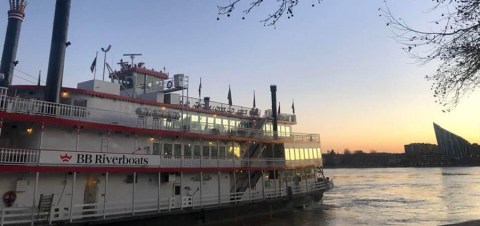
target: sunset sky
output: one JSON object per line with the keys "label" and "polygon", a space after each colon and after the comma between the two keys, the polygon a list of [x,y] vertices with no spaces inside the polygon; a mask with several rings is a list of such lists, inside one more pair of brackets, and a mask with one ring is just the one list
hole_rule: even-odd
{"label": "sunset sky", "polygon": [[[302,0],[295,10],[293,19],[284,18],[274,27],[266,27],[259,21],[267,16],[275,7],[268,4],[254,11],[242,20],[241,8],[228,17],[222,17],[217,21],[217,4],[229,3],[228,0],[205,1],[193,0],[172,0],[168,1],[140,0],[73,0],[72,5],[68,38],[72,44],[67,50],[63,85],[73,87],[79,82],[92,79],[94,75],[88,70],[98,50],[99,54],[98,62],[103,62],[103,54],[99,48],[112,46],[106,61],[115,66],[124,53],[143,53],[135,62],[144,61],[147,67],[159,70],[165,67],[170,74],[183,73],[190,77],[190,96],[196,96],[200,77],[202,78],[202,95],[211,97],[213,101],[227,102],[228,85],[231,85],[233,104],[251,107],[253,94],[255,89],[257,106],[262,110],[268,109],[270,105],[269,85],[277,84],[277,94],[283,112],[290,113],[292,100],[294,100],[298,123],[295,132],[320,133],[323,151],[333,149],[341,152],[345,149],[384,152],[403,152],[403,145],[416,142],[436,143],[432,122],[434,122],[472,142],[480,142],[480,92],[473,92],[467,97],[450,113],[442,113],[440,105],[436,104],[428,81],[423,77],[436,69],[436,63],[420,65],[402,51],[400,44],[394,40],[392,30],[379,15],[378,8],[385,6],[383,0],[326,0],[312,8],[312,0]],[[17,69],[35,77],[41,69],[44,82],[47,70],[55,0],[30,0],[23,23],[17,56],[19,63]],[[431,1],[405,0],[393,0],[388,2],[394,14],[402,17],[411,25],[428,29],[431,18],[424,13],[431,7]],[[0,43],[3,45],[7,22],[8,2],[3,0],[0,4]],[[13,84],[36,84],[36,79],[16,71]],[[97,78],[101,77],[102,66],[98,66]]]}

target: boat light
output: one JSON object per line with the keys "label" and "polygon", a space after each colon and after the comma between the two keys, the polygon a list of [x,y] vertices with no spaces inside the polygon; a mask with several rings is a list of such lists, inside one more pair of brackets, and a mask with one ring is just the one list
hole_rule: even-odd
{"label": "boat light", "polygon": [[26,130],[28,134],[31,134],[33,132],[33,128],[27,128],[27,130]]}
{"label": "boat light", "polygon": [[69,97],[69,93],[67,92],[63,92],[62,91],[61,96],[67,98],[65,97]]}

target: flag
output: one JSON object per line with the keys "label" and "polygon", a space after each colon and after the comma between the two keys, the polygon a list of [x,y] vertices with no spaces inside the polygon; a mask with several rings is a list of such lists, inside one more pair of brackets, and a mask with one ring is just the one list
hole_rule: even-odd
{"label": "flag", "polygon": [[280,109],[280,103],[279,101],[278,111],[278,115],[280,115],[281,110]]}
{"label": "flag", "polygon": [[202,82],[200,77],[200,81],[198,91],[199,95],[199,99],[201,99],[201,96]]}
{"label": "flag", "polygon": [[232,99],[230,86],[229,85],[228,97],[227,95],[228,101],[229,106],[232,106]]}
{"label": "flag", "polygon": [[255,92],[254,90],[253,103],[253,108],[256,108],[256,103],[255,96]]}
{"label": "flag", "polygon": [[292,99],[292,111],[294,115],[295,113],[295,109],[294,102]]}
{"label": "flag", "polygon": [[90,67],[91,72],[93,73],[96,68],[96,66],[97,56],[96,56]]}

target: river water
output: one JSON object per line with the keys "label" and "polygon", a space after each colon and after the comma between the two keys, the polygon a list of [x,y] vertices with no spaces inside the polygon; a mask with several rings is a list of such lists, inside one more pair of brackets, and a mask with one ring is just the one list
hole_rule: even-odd
{"label": "river water", "polygon": [[325,174],[334,180],[335,188],[324,195],[323,204],[316,204],[304,209],[295,210],[291,213],[278,216],[253,219],[233,225],[292,226],[331,225],[347,226],[352,225],[437,225],[456,223],[480,219],[480,167],[451,167],[447,168],[386,168],[364,169],[326,169]]}

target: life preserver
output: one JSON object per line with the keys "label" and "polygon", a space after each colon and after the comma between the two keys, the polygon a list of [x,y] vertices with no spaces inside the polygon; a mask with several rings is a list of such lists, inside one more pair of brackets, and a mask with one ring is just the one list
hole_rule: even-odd
{"label": "life preserver", "polygon": [[172,81],[168,81],[167,83],[167,87],[168,89],[172,88],[173,84],[173,82]]}
{"label": "life preserver", "polygon": [[3,201],[7,207],[11,207],[14,202],[16,201],[17,197],[16,193],[13,191],[9,191],[5,193],[4,193],[3,197]]}

